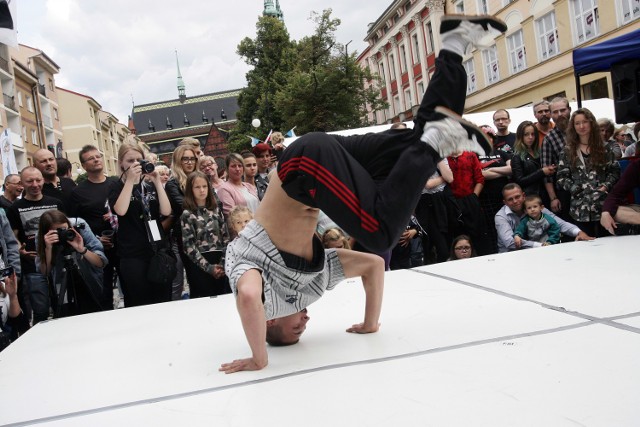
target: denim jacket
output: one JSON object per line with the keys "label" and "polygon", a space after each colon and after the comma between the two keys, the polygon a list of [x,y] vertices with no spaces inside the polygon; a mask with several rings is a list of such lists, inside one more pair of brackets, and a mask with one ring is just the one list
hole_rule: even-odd
{"label": "denim jacket", "polygon": [[14,269],[19,280],[21,274],[21,267],[19,251],[19,245],[5,213],[4,209],[0,209],[0,247],[2,251],[5,266],[12,266]]}
{"label": "denim jacket", "polygon": [[[101,293],[103,284],[103,268],[96,267],[88,261],[81,255],[74,251],[72,256],[79,268],[80,274],[85,282],[93,291],[99,295]],[[99,256],[105,266],[107,265],[108,261],[104,253],[104,249],[102,244],[94,234],[89,226],[83,218],[69,218],[72,226],[79,225],[81,228],[84,223],[84,228],[77,229],[83,239],[85,247],[92,252]],[[61,271],[63,266],[61,261],[56,258],[54,267],[52,268],[51,277],[56,288],[56,292],[59,292],[60,288]],[[39,259],[36,259],[36,266],[40,265]]]}

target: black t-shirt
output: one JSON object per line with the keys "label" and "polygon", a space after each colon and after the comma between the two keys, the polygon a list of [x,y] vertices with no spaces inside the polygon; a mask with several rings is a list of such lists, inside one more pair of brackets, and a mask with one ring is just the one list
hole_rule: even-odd
{"label": "black t-shirt", "polygon": [[499,150],[508,153],[510,157],[513,155],[516,138],[516,134],[512,132],[508,132],[510,133],[506,135],[494,135],[494,141],[493,148],[495,152]]}
{"label": "black t-shirt", "polygon": [[[18,230],[18,240],[26,245],[25,249],[28,251],[36,251],[36,239],[41,215],[46,211],[54,209],[63,210],[63,204],[61,200],[51,197],[43,196],[41,200],[35,201],[28,200],[24,198],[15,201],[7,213],[11,226],[13,230]],[[23,274],[35,272],[35,263],[32,261],[28,262],[22,258],[22,266]]]}
{"label": "black t-shirt", "polygon": [[[511,157],[510,154],[502,150],[494,150],[491,155],[478,156],[482,169],[490,169],[496,167],[501,167],[506,166]],[[498,200],[502,200],[501,193],[504,186],[509,182],[509,178],[505,176],[493,179],[485,179],[482,195],[494,197],[497,193],[501,199]]]}
{"label": "black t-shirt", "polygon": [[112,183],[118,180],[114,177],[108,177],[103,183],[94,183],[88,180],[83,181],[74,188],[71,194],[71,205],[69,215],[74,217],[77,216],[83,218],[89,225],[94,234],[101,235],[102,231],[111,229],[110,221],[104,220],[104,216],[107,212],[107,207],[108,199]]}
{"label": "black t-shirt", "polygon": [[62,201],[64,206],[65,207],[61,210],[67,214],[71,211],[70,210],[71,205],[70,200],[72,191],[76,187],[76,183],[72,179],[64,177],[60,177],[59,180],[58,185],[56,186],[50,183],[46,183],[43,185],[42,192],[43,195],[56,198]]}
{"label": "black t-shirt", "polygon": [[0,195],[0,208],[2,208],[6,211],[11,207],[12,203],[12,202],[7,199],[4,195]]}
{"label": "black t-shirt", "polygon": [[[155,187],[146,183],[134,185],[128,210],[124,216],[118,215],[117,252],[120,257],[143,258],[149,258],[153,255],[153,250],[149,241],[144,210],[142,200],[143,194],[148,200],[149,208],[151,219],[159,220],[159,203]],[[115,214],[114,206],[124,187],[124,183],[120,180],[111,182],[109,193],[109,203],[114,214]],[[162,226],[158,223],[158,228],[162,234]]]}

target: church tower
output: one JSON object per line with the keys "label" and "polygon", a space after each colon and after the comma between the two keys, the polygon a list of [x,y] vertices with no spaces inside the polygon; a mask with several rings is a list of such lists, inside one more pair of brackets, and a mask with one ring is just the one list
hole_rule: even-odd
{"label": "church tower", "polygon": [[186,101],[186,96],[185,85],[180,72],[178,57],[177,50],[175,52],[176,56],[177,72],[177,85],[179,97],[180,102],[183,103]]}
{"label": "church tower", "polygon": [[263,16],[269,16],[274,17],[280,20],[280,21],[284,21],[283,14],[280,8],[279,0],[275,0],[275,6],[273,0],[265,0],[264,5]]}

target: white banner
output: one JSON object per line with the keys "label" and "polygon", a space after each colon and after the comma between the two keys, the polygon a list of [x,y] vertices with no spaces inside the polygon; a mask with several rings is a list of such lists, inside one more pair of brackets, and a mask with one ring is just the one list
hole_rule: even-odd
{"label": "white banner", "polygon": [[3,171],[3,180],[7,175],[12,174],[17,174],[18,172],[14,151],[13,145],[11,140],[11,136],[8,129],[4,130],[0,136],[0,142],[1,152]]}
{"label": "white banner", "polygon": [[0,43],[15,47],[18,47],[17,36],[17,0],[0,0]]}

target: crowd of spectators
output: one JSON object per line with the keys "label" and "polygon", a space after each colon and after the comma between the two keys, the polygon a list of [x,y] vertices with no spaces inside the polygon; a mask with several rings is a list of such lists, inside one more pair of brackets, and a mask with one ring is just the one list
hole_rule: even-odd
{"label": "crowd of spectators", "polygon": [[[125,307],[229,293],[231,289],[223,268],[226,245],[247,225],[268,188],[269,174],[275,167],[285,139],[278,131],[271,136],[272,145],[261,143],[242,153],[230,153],[223,161],[204,155],[197,140],[186,137],[174,151],[169,167],[147,155],[136,145],[124,144],[118,152],[120,176],[106,177],[103,156],[97,148],[87,144],[78,154],[85,173],[77,185],[71,178],[71,165],[44,149],[33,154],[33,164],[17,174],[6,176],[0,201],[0,270],[4,276],[0,289],[0,324],[5,345],[36,323],[51,318],[113,309],[119,298]],[[640,133],[640,122],[632,129],[616,128],[609,119],[597,119],[587,108],[572,112],[565,97],[533,104],[535,120],[512,125],[508,110],[496,110],[492,125],[481,126],[493,143],[493,152],[483,157],[464,150],[440,160],[433,175],[427,180],[414,214],[394,248],[381,255],[391,270],[502,252],[540,247],[568,240],[587,240],[612,234],[638,234],[640,210],[628,196],[640,183],[639,161],[629,161]],[[317,235],[324,246],[367,251],[366,247],[344,233],[332,220],[321,212]],[[149,272],[163,249],[176,268],[171,283],[158,283]],[[620,165],[630,162],[622,178]]]}

